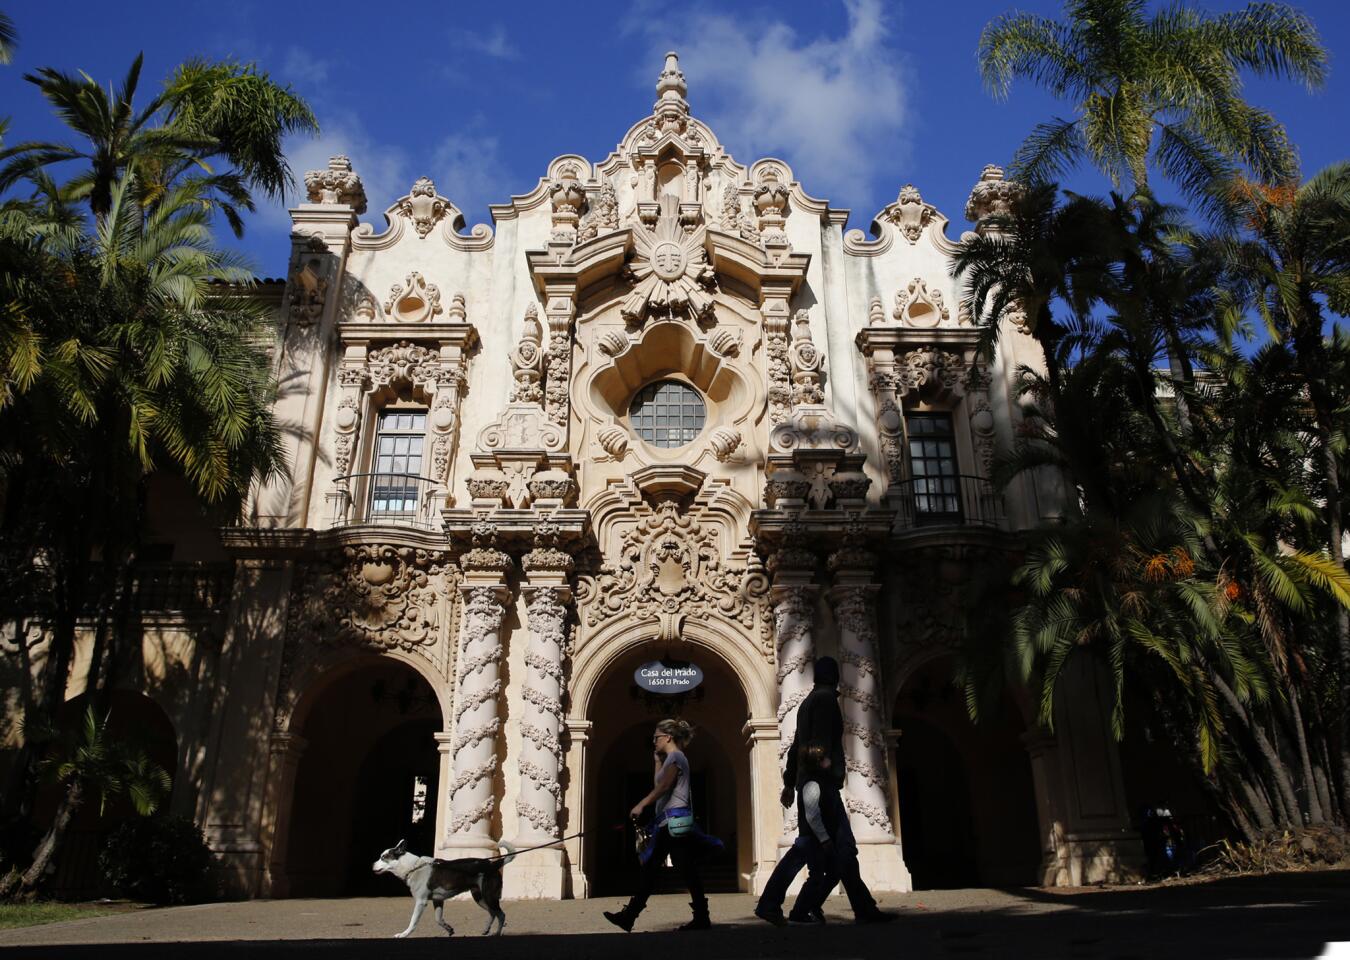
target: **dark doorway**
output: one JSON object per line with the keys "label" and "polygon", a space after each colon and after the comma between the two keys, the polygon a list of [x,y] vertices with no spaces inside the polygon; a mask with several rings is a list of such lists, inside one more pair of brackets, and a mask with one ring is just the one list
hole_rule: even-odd
{"label": "dark doorway", "polygon": [[945,658],[925,663],[907,680],[897,697],[892,722],[901,731],[896,752],[897,785],[904,856],[916,889],[1034,885],[1040,878],[1041,846],[1030,760],[1021,736],[1024,730],[1021,716],[1008,694],[979,725],[970,720],[963,691],[952,682],[952,662]]}
{"label": "dark doorway", "polygon": [[371,866],[381,851],[405,838],[409,851],[427,856],[434,853],[440,756],[434,734],[442,728],[439,706],[431,687],[411,668],[390,660],[367,660],[328,680],[299,725],[306,745],[297,768],[285,867],[289,896],[389,895],[406,896],[404,885],[373,874]]}

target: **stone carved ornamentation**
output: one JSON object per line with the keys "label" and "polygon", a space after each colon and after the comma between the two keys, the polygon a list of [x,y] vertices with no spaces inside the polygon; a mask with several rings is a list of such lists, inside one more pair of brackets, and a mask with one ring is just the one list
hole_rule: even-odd
{"label": "stone carved ornamentation", "polygon": [[892,221],[911,244],[916,244],[923,232],[932,221],[937,212],[933,206],[924,202],[917,188],[907,183],[900,191],[896,201],[887,210],[886,217]]}
{"label": "stone carved ornamentation", "polygon": [[456,698],[456,740],[453,746],[452,784],[458,785],[451,796],[450,845],[473,846],[491,846],[488,817],[495,806],[491,774],[497,769],[496,736],[499,731],[498,698],[502,689],[499,674],[502,649],[500,633],[505,613],[501,590],[485,585],[464,588]]}
{"label": "stone carved ornamentation", "polygon": [[1016,205],[1025,194],[1025,188],[1017,182],[1006,180],[1003,168],[990,163],[984,167],[980,179],[972,190],[965,208],[965,217],[976,224],[977,233],[991,232],[993,225],[986,222],[992,218],[1006,218],[1012,215]]}
{"label": "stone carved ornamentation", "polygon": [[544,360],[546,377],[544,392],[545,413],[550,422],[565,438],[571,412],[570,393],[572,350],[572,319],[574,311],[574,303],[570,297],[556,296],[549,298],[546,308],[546,317],[549,339]]}
{"label": "stone carved ornamentation", "polygon": [[825,401],[822,380],[824,355],[815,347],[810,330],[808,310],[798,310],[793,319],[793,332],[790,349],[790,356],[793,385],[793,405],[810,404],[821,404]]}
{"label": "stone carved ornamentation", "polygon": [[711,320],[714,303],[712,293],[716,287],[716,276],[706,257],[703,226],[688,234],[679,223],[678,198],[667,196],[661,199],[660,215],[654,230],[634,230],[633,235],[634,251],[625,271],[634,288],[621,305],[621,314],[631,328],[640,328],[648,318],[687,315],[702,323]]}
{"label": "stone carved ornamentation", "polygon": [[884,308],[880,297],[873,297],[869,303],[869,326],[880,326],[886,323]]}
{"label": "stone carved ornamentation", "polygon": [[622,460],[627,451],[629,444],[629,435],[624,429],[614,424],[610,424],[600,428],[596,435],[597,442],[606,454],[616,460]]}
{"label": "stone carved ornamentation", "polygon": [[744,211],[741,200],[739,185],[733,182],[726,185],[723,192],[720,227],[723,231],[736,235],[752,243],[758,243],[760,239],[759,231],[752,217]]}
{"label": "stone carved ornamentation", "polygon": [[310,203],[335,205],[340,204],[350,206],[358,216],[366,212],[366,197],[360,177],[353,172],[351,162],[346,156],[338,155],[330,159],[326,170],[306,172],[304,179]]}
{"label": "stone carved ornamentation", "polygon": [[401,341],[395,344],[369,351],[366,362],[367,389],[372,391],[387,387],[400,380],[430,393],[434,392],[437,382],[441,375],[439,354],[434,350],[421,344],[408,341]]}
{"label": "stone carved ornamentation", "polygon": [[676,134],[684,134],[688,128],[689,114],[689,106],[686,99],[687,89],[684,75],[679,68],[677,55],[667,52],[664,66],[656,84],[657,98],[653,112],[653,124],[657,137],[671,131]]}
{"label": "stone carved ornamentation", "polygon": [[791,405],[791,363],[789,357],[788,327],[787,318],[766,314],[764,321],[767,365],[769,417],[771,426],[776,427],[787,419]]}
{"label": "stone carved ornamentation", "polygon": [[436,285],[428,283],[418,271],[411,271],[402,284],[394,283],[384,304],[385,314],[397,320],[411,322],[426,322],[431,320],[442,312],[440,289]]}
{"label": "stone carved ornamentation", "polygon": [[414,183],[408,196],[399,202],[399,213],[411,220],[418,237],[424,239],[445,214],[447,205],[438,195],[434,183],[430,178],[423,176]]}
{"label": "stone carved ornamentation", "polygon": [[722,426],[714,429],[709,436],[709,444],[717,460],[721,462],[728,462],[734,457],[742,445],[742,435],[734,428]]}
{"label": "stone carved ornamentation", "polygon": [[427,660],[437,673],[448,674],[454,659],[449,638],[451,601],[458,575],[448,552],[365,543],[298,562],[287,613],[275,718],[276,729],[286,730],[300,691],[297,678],[301,671],[325,662],[346,648],[413,653]]}
{"label": "stone carved ornamentation", "polygon": [[551,242],[570,244],[577,241],[581,210],[586,201],[586,193],[580,181],[581,173],[576,164],[569,161],[560,168],[557,176],[548,190],[552,209],[552,223]]}
{"label": "stone carved ornamentation", "polygon": [[[850,811],[863,814],[869,829],[865,832],[878,836],[891,830],[886,789],[885,760],[882,750],[882,722],[875,619],[875,586],[843,581],[831,591],[839,631],[841,668],[840,699],[847,730],[866,732],[862,736],[849,732],[844,740],[848,762],[846,793],[851,800]],[[847,538],[845,548],[831,557],[830,567],[846,576],[857,574],[858,568],[850,570],[847,565],[855,554],[869,553],[859,546],[848,547]]]}
{"label": "stone carved ornamentation", "polygon": [[897,394],[903,396],[931,385],[939,388],[944,392],[956,391],[961,388],[967,374],[967,368],[963,359],[955,353],[930,347],[924,347],[906,353],[901,359],[898,373]]}
{"label": "stone carved ornamentation", "polygon": [[596,196],[588,201],[588,209],[580,221],[577,237],[578,244],[594,239],[598,236],[618,230],[620,225],[618,199],[613,183],[606,178],[602,183],[599,191]]}
{"label": "stone carved ornamentation", "polygon": [[758,219],[758,229],[761,240],[765,245],[785,246],[789,243],[785,230],[787,207],[791,189],[782,181],[783,171],[770,164],[760,173],[759,182],[754,192],[752,203]]}
{"label": "stone carved ornamentation", "polygon": [[702,521],[697,512],[683,515],[674,501],[663,501],[647,516],[623,536],[617,558],[603,568],[595,583],[586,612],[588,626],[597,626],[617,616],[627,615],[638,621],[657,619],[659,640],[667,642],[678,640],[685,617],[705,619],[716,615],[748,627],[754,624],[756,603],[769,586],[762,570],[750,565],[741,570],[724,564],[717,527]]}
{"label": "stone carved ornamentation", "polygon": [[613,329],[605,332],[596,337],[595,343],[600,352],[612,357],[618,356],[627,351],[630,345],[630,340],[624,333]]}
{"label": "stone carved ornamentation", "polygon": [[[561,802],[559,737],[561,730],[563,679],[563,661],[567,647],[567,591],[565,587],[543,586],[525,586],[524,591],[526,600],[529,638],[525,659],[527,670],[523,699],[521,772],[528,787],[521,791],[517,808],[542,840],[558,836],[558,815]],[[555,547],[537,546],[535,552],[558,552]],[[535,538],[537,543],[547,542],[547,535]]]}
{"label": "stone carved ornamentation", "polygon": [[[777,713],[779,728],[778,760],[781,770],[796,733],[797,708],[813,687],[814,644],[812,634],[816,588],[808,585],[774,586],[771,595],[779,702]],[[785,817],[783,834],[786,838],[796,833],[795,807]]]}
{"label": "stone carved ornamentation", "polygon": [[309,258],[292,273],[288,287],[290,299],[290,316],[292,321],[303,328],[321,320],[327,297],[328,281],[323,263],[318,258]]}
{"label": "stone carved ornamentation", "polygon": [[526,309],[522,334],[517,346],[512,352],[510,357],[514,381],[510,394],[510,402],[542,404],[543,394],[541,383],[543,372],[543,355],[542,348],[543,330],[538,317],[538,307],[532,303]]}
{"label": "stone carved ornamentation", "polygon": [[897,291],[892,315],[896,322],[906,326],[923,327],[932,327],[950,322],[950,313],[939,290],[929,290],[925,281],[921,278],[915,278],[908,284],[907,289]]}
{"label": "stone carved ornamentation", "polygon": [[708,339],[708,346],[716,355],[727,358],[733,358],[739,355],[742,344],[742,336],[740,331],[735,331],[725,328],[721,328],[711,333]]}

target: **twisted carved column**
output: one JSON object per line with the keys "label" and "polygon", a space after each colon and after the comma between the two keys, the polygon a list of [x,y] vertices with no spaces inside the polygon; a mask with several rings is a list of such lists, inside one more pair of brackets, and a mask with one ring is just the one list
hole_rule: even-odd
{"label": "twisted carved column", "polygon": [[520,839],[528,844],[559,837],[558,822],[562,798],[559,777],[562,753],[560,735],[562,719],[563,659],[566,646],[569,590],[565,585],[531,585],[523,587],[527,607],[529,639],[525,655],[527,673],[523,693],[524,701],[521,724],[521,789],[516,805],[520,820]]}
{"label": "twisted carved column", "polygon": [[501,693],[500,664],[503,653],[501,630],[509,595],[503,576],[511,564],[510,557],[493,546],[494,532],[489,523],[475,524],[474,537],[476,546],[463,555],[464,579],[461,584],[464,603],[457,670],[453,775],[448,789],[451,814],[444,845],[459,851],[493,855],[497,848],[489,833],[490,818],[495,802],[493,778],[499,763],[496,746],[500,723],[497,704]]}
{"label": "twisted carved column", "polygon": [[[779,769],[783,769],[795,735],[798,707],[810,692],[814,682],[813,662],[814,650],[812,628],[818,588],[811,583],[815,568],[815,556],[808,550],[788,547],[777,551],[769,561],[775,576],[771,592],[775,630],[776,676],[778,685]],[[785,811],[782,842],[790,844],[797,829],[797,807],[793,805]]]}
{"label": "twisted carved column", "polygon": [[840,695],[845,728],[846,780],[846,805],[852,817],[855,834],[860,842],[894,842],[886,788],[887,777],[882,717],[881,690],[876,641],[875,598],[879,589],[875,584],[859,583],[845,571],[844,576],[836,575],[837,585],[830,591],[839,630],[841,671]]}

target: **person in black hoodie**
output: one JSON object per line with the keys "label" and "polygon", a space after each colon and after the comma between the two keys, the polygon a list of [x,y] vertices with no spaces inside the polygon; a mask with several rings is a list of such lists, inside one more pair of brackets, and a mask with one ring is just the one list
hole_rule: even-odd
{"label": "person in black hoodie", "polygon": [[[839,667],[833,657],[823,656],[814,661],[814,687],[798,708],[794,740],[788,752],[783,777],[783,802],[786,807],[795,793],[801,837],[775,869],[755,910],[757,916],[776,923],[781,915],[781,904],[788,885],[808,859],[812,870],[789,918],[801,922],[823,922],[820,908],[835,884],[842,881],[857,923],[889,922],[897,916],[880,910],[860,875],[856,844],[842,796],[846,770],[843,743],[843,719],[838,703]],[[800,788],[810,777],[820,786],[819,810],[831,839],[821,844],[808,835]],[[825,758],[818,769],[799,760],[811,745],[818,745]]]}

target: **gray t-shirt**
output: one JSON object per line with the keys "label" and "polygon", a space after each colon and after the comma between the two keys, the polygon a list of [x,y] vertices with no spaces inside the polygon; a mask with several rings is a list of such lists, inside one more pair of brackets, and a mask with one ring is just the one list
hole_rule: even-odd
{"label": "gray t-shirt", "polygon": [[682,751],[672,750],[666,756],[662,766],[655,776],[654,783],[659,783],[667,768],[674,767],[676,775],[674,782],[670,790],[656,800],[654,811],[658,819],[667,808],[690,808],[689,764]]}

